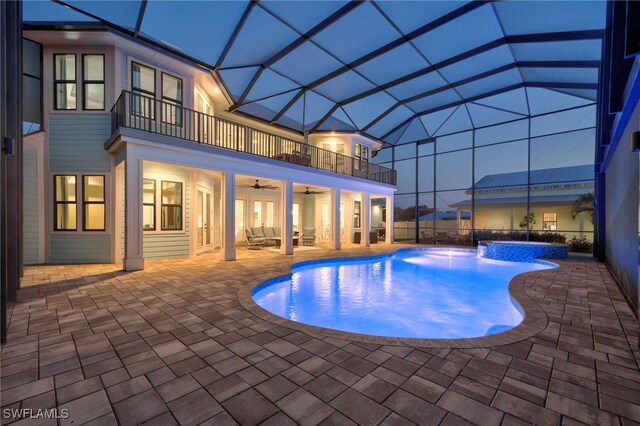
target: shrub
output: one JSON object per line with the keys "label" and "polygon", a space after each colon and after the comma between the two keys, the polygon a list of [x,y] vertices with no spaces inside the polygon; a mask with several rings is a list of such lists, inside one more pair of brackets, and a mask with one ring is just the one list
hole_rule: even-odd
{"label": "shrub", "polygon": [[566,237],[564,234],[545,232],[530,232],[530,241],[542,242],[553,243],[558,243],[562,244],[566,243]]}
{"label": "shrub", "polygon": [[593,244],[584,237],[578,238],[575,236],[570,239],[568,243],[570,251],[574,252],[585,253],[591,253],[593,249]]}
{"label": "shrub", "polygon": [[[526,231],[502,231],[480,230],[476,230],[474,233],[474,245],[478,245],[478,241],[527,241],[527,235]],[[542,232],[530,232],[529,237],[529,241],[555,243],[566,243],[566,236],[558,233]]]}

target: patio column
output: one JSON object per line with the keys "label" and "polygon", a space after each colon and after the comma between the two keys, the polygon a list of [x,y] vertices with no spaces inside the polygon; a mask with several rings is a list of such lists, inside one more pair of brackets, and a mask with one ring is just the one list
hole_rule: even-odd
{"label": "patio column", "polygon": [[370,241],[371,203],[370,194],[364,191],[361,195],[362,222],[361,227],[362,231],[361,240],[360,244],[365,247],[370,247]]}
{"label": "patio column", "polygon": [[223,204],[222,209],[222,247],[221,258],[225,261],[231,261],[236,260],[235,233],[235,193],[236,189],[235,180],[235,173],[231,172],[224,172],[222,179],[222,200]]}
{"label": "patio column", "polygon": [[282,212],[281,216],[283,219],[283,225],[281,233],[281,253],[287,255],[293,255],[293,183],[285,180],[281,192],[281,197],[282,201],[281,204]]}
{"label": "patio column", "polygon": [[125,218],[124,222],[125,232],[125,237],[123,267],[124,271],[134,271],[144,269],[143,238],[143,222],[142,199],[143,173],[143,160],[132,156],[127,152],[124,166],[125,190]]}
{"label": "patio column", "polygon": [[332,218],[332,229],[331,248],[338,250],[341,248],[340,235],[340,212],[341,196],[339,188],[335,188],[331,190],[332,210],[333,215]]}
{"label": "patio column", "polygon": [[394,226],[394,196],[386,196],[386,219],[385,224],[386,228],[385,233],[385,243],[392,244],[394,240],[393,236]]}

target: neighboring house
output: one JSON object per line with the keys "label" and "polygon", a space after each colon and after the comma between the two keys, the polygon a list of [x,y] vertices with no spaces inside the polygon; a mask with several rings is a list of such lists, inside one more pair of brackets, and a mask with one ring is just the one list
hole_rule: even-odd
{"label": "neighboring house", "polygon": [[[530,228],[535,231],[560,232],[570,238],[574,236],[583,237],[593,240],[593,224],[587,214],[581,212],[575,219],[571,219],[571,209],[575,201],[581,194],[593,192],[594,169],[592,165],[567,167],[537,170],[532,170],[529,177],[526,171],[520,172],[486,175],[475,184],[474,215],[475,229],[487,229],[499,231],[521,230],[520,223],[527,215],[527,202],[530,201],[530,210],[535,216],[535,223]],[[462,212],[470,212],[472,204],[471,198],[472,190],[467,190],[468,199],[452,205]],[[530,179],[530,192],[527,196],[527,184]]]}
{"label": "neighboring house", "polygon": [[[317,133],[307,138],[276,126],[227,112],[230,105],[223,86],[203,67],[153,45],[107,31],[71,31],[61,30],[25,30],[25,116],[27,135],[24,140],[24,263],[103,263],[123,261],[125,270],[142,269],[145,259],[187,257],[220,248],[223,260],[235,260],[236,244],[245,244],[245,229],[252,227],[280,227],[283,235],[282,252],[291,255],[294,232],[316,227],[317,240],[339,249],[341,241],[350,241],[355,230],[370,227],[371,201],[381,199],[392,212],[396,172],[369,163],[371,152],[380,148],[380,143],[357,134]],[[386,239],[393,240],[393,223],[388,220]]]}

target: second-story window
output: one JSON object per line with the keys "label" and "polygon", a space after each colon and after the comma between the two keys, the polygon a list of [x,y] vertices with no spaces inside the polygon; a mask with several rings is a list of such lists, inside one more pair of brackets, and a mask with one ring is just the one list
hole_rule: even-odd
{"label": "second-story window", "polygon": [[75,110],[77,106],[76,102],[77,96],[76,67],[76,54],[55,54],[54,57],[54,104],[56,110]]}
{"label": "second-story window", "polygon": [[354,164],[354,168],[357,170],[366,171],[367,167],[367,164],[369,156],[369,148],[359,143],[355,143],[354,152],[354,157],[355,159]]}
{"label": "second-story window", "polygon": [[132,114],[147,118],[154,119],[155,117],[154,101],[155,95],[155,69],[133,62],[132,65],[132,90],[133,94],[131,102]]}
{"label": "second-story window", "polygon": [[162,121],[169,124],[173,124],[178,126],[182,126],[182,113],[183,91],[183,87],[182,80],[178,78],[162,72],[162,100],[163,102]]}
{"label": "second-story window", "polygon": [[83,59],[83,109],[88,110],[105,110],[105,95],[104,72],[104,55],[98,54],[84,54]]}

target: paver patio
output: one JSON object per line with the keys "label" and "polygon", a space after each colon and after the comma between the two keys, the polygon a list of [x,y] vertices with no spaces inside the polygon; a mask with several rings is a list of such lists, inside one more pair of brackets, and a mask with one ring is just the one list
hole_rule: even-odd
{"label": "paver patio", "polygon": [[[563,260],[559,269],[530,273],[513,285],[544,311],[542,327],[531,336],[495,346],[427,347],[403,340],[393,345],[321,333],[280,322],[240,301],[241,296],[263,279],[287,273],[292,263],[313,258],[377,254],[403,247],[380,244],[374,247],[307,251],[290,256],[239,249],[237,262],[220,262],[214,253],[184,260],[147,261],[144,271],[125,273],[116,265],[64,265],[27,267],[18,303],[10,309],[9,341],[2,349],[2,409],[68,409],[69,419],[59,419],[60,424],[177,424],[359,424],[565,424],[630,425],[640,423],[640,381],[637,322],[605,266],[590,259]],[[2,424],[30,422],[3,418]]]}

